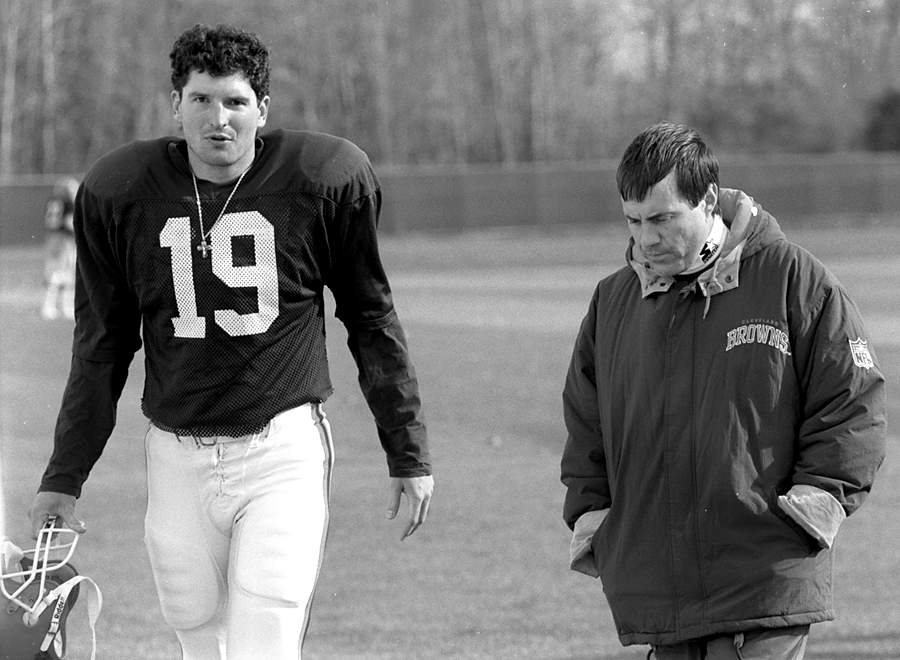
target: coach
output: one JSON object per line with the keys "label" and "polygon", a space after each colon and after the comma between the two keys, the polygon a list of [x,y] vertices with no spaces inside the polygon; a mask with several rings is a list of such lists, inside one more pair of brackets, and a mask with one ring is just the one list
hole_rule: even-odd
{"label": "coach", "polygon": [[857,309],[837,279],[811,254],[787,240],[775,219],[743,192],[718,188],[718,162],[695,129],[667,123],[646,128],[626,149],[616,175],[630,237],[624,267],[599,282],[576,340],[563,394],[567,441],[560,466],[566,489],[564,519],[572,529],[571,568],[600,578],[622,644],[649,644],[659,659],[803,658],[811,624],[832,619],[832,546],[841,522],[864,502],[885,453],[884,380]]}

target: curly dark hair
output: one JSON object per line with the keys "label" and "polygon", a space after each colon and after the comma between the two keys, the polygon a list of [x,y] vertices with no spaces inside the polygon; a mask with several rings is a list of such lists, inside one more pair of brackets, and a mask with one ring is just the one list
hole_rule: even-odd
{"label": "curly dark hair", "polygon": [[226,76],[236,73],[244,73],[259,100],[269,94],[269,50],[256,35],[230,25],[218,25],[214,27],[198,23],[181,34],[174,44],[170,54],[171,68],[171,81],[174,89],[181,93],[192,71],[203,72],[215,77]]}
{"label": "curly dark hair", "polygon": [[620,195],[624,201],[643,201],[651,187],[667,176],[674,168],[677,187],[682,196],[695,207],[706,193],[710,183],[719,184],[719,162],[697,130],[681,124],[664,122],[649,127],[640,133],[627,148],[618,167],[616,178]]}

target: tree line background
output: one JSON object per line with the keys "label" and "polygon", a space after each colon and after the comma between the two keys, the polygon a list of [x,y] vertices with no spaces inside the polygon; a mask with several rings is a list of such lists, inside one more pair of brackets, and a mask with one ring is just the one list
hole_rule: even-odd
{"label": "tree line background", "polygon": [[667,118],[697,125],[721,152],[826,152],[866,149],[900,149],[900,3],[896,0],[248,0],[236,4],[230,0],[0,0],[0,26],[3,82],[0,109],[0,175],[82,171],[95,157],[126,141],[176,132],[171,110],[168,54],[178,33],[195,23],[233,22],[259,34],[273,52],[270,128],[280,126],[318,130],[346,136],[364,148],[377,164],[402,166],[578,160],[618,157],[630,138],[647,124]]}

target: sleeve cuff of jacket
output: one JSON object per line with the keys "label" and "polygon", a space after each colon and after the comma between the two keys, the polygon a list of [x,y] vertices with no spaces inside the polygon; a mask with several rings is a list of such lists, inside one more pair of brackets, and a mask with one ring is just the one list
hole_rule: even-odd
{"label": "sleeve cuff of jacket", "polygon": [[592,539],[606,516],[608,509],[585,512],[579,517],[575,523],[570,546],[570,569],[590,576],[595,578],[599,576],[599,571],[596,564],[592,548]]}
{"label": "sleeve cuff of jacket", "polygon": [[826,491],[810,485],[801,484],[792,486],[786,495],[778,496],[778,506],[809,534],[824,548],[831,548],[840,526],[846,518],[846,513],[836,498]]}

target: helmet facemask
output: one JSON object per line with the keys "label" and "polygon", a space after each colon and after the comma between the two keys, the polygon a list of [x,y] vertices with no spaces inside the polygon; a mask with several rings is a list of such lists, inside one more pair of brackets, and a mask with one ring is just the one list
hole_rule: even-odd
{"label": "helmet facemask", "polygon": [[[9,541],[4,541],[0,549],[0,568],[2,575],[0,582],[0,591],[11,602],[24,610],[23,621],[27,626],[35,625],[40,615],[49,603],[48,598],[60,581],[47,578],[53,574],[65,575],[63,582],[78,573],[68,564],[77,546],[78,534],[72,530],[64,527],[56,527],[56,518],[51,518],[40,530],[33,549],[21,550]],[[66,566],[70,570],[62,571]]]}
{"label": "helmet facemask", "polygon": [[0,605],[0,658],[41,658],[56,659],[65,657],[66,638],[65,623],[71,609],[77,600],[82,582],[92,589],[88,592],[88,615],[94,643],[93,659],[96,650],[95,625],[102,603],[100,591],[91,579],[80,575],[70,563],[80,536],[69,528],[57,526],[56,516],[50,518],[39,532],[33,549],[23,550],[8,540],[0,541]]}

